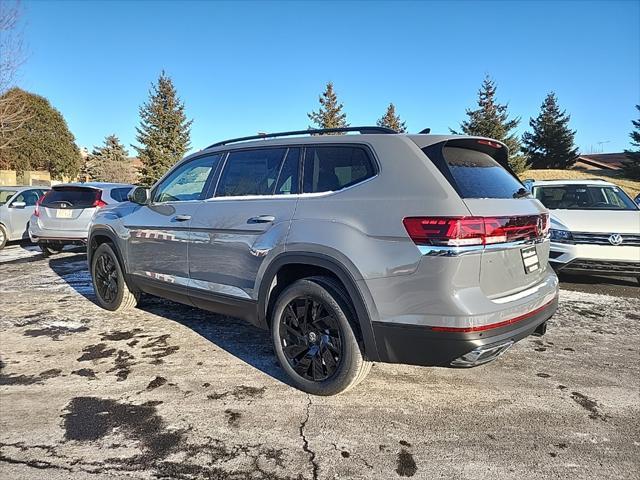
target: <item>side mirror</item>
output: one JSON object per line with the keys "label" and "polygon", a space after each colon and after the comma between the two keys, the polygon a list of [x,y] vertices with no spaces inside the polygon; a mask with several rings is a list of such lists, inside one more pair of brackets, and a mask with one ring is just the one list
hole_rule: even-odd
{"label": "side mirror", "polygon": [[23,209],[26,207],[26,203],[24,202],[14,202],[11,204],[11,208]]}
{"label": "side mirror", "polygon": [[128,195],[128,199],[132,202],[142,205],[145,205],[149,203],[149,189],[141,186],[137,186],[130,191]]}

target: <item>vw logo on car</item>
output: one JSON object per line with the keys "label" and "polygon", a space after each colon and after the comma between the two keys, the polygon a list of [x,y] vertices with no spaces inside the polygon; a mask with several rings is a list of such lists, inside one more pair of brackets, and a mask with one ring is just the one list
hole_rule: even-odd
{"label": "vw logo on car", "polygon": [[623,241],[623,237],[619,234],[611,234],[608,239],[611,244],[615,246],[620,245]]}

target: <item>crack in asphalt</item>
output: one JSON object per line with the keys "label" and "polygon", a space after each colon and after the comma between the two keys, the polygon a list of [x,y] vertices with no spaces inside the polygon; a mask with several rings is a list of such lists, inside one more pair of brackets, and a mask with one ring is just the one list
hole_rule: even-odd
{"label": "crack in asphalt", "polygon": [[310,455],[309,459],[312,467],[312,476],[313,480],[318,480],[319,466],[316,461],[316,453],[309,448],[309,443],[305,435],[304,430],[310,416],[310,408],[312,404],[311,397],[307,394],[308,402],[306,408],[306,412],[305,419],[301,423],[299,428],[300,436],[303,442],[303,450]]}

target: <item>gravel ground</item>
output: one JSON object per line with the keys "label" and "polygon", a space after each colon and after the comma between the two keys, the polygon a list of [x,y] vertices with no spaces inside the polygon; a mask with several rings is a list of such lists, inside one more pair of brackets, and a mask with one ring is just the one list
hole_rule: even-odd
{"label": "gravel ground", "polygon": [[376,364],[365,381],[349,393],[329,398],[313,397],[289,387],[274,358],[267,334],[242,322],[159,299],[147,298],[133,313],[109,314],[96,307],[83,252],[66,252],[47,260],[33,247],[13,245],[0,252],[0,478],[95,479],[127,478],[230,479],[389,479],[407,477],[418,479],[529,479],[552,478],[581,479],[640,479],[640,300],[637,295],[614,296],[562,290],[560,308],[544,338],[526,338],[496,362],[469,371]]}

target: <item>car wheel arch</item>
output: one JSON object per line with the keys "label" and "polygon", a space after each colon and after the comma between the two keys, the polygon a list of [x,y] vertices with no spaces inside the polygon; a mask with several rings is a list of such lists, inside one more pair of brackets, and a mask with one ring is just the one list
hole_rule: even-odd
{"label": "car wheel arch", "polygon": [[373,332],[372,323],[378,314],[372,310],[374,304],[365,302],[364,295],[371,295],[367,292],[362,292],[356,280],[347,267],[334,258],[324,254],[303,252],[285,252],[280,254],[271,261],[265,270],[260,280],[260,285],[258,293],[258,314],[261,325],[269,329],[269,318],[270,310],[278,293],[274,288],[274,284],[279,274],[293,267],[300,268],[303,273],[295,274],[288,283],[280,286],[280,291],[289,284],[297,279],[316,275],[328,272],[340,282],[348,294],[355,310],[360,331],[368,360],[378,360],[379,358]]}
{"label": "car wheel arch", "polygon": [[108,243],[112,246],[120,264],[122,270],[126,277],[128,276],[126,268],[125,261],[117,241],[117,236],[113,231],[107,228],[99,228],[97,229],[93,229],[90,233],[87,240],[87,261],[90,267],[91,265],[93,253],[102,243]]}

